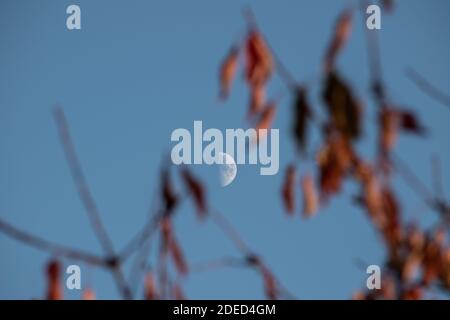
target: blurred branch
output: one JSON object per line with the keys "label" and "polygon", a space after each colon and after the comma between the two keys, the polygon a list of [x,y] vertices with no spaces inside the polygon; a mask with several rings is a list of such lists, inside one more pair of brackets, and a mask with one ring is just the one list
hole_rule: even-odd
{"label": "blurred branch", "polygon": [[122,272],[121,267],[121,262],[116,255],[111,241],[101,220],[99,212],[83,173],[75,148],[70,135],[69,128],[63,109],[60,107],[56,107],[53,113],[61,142],[70,170],[73,179],[80,197],[91,223],[93,229],[106,255],[106,267],[112,274],[115,280],[117,286],[121,294],[124,299],[131,299],[132,297],[130,289]]}
{"label": "blurred branch", "polygon": [[366,26],[366,9],[369,4],[367,0],[361,0],[360,5],[362,13],[363,25],[364,30],[365,30],[367,46],[368,62],[371,80],[371,89],[380,107],[382,107],[384,102],[385,96],[385,90],[382,75],[382,70],[380,48],[378,39],[377,35],[378,33],[368,29]]}
{"label": "blurred branch", "polygon": [[121,292],[123,298],[128,300],[133,298],[132,297],[132,293],[123,273],[120,265],[116,265],[118,266],[113,267],[111,271],[114,277],[117,286],[119,291]]}
{"label": "blurred branch", "polygon": [[404,179],[407,184],[432,210],[437,212],[444,218],[446,222],[450,222],[450,207],[445,199],[443,199],[438,196],[434,196],[432,192],[428,188],[415,174],[411,168],[397,155],[393,152],[392,152],[394,167],[397,173]]}
{"label": "blurred branch", "polygon": [[78,250],[56,244],[21,230],[4,221],[0,219],[0,231],[6,235],[16,240],[24,243],[28,245],[48,252],[56,256],[62,256],[73,259],[83,261],[90,264],[104,267],[107,263],[106,260],[101,257],[88,253]]}
{"label": "blurred branch", "polygon": [[221,258],[202,263],[195,264],[190,266],[191,273],[192,272],[203,272],[212,271],[226,267],[242,267],[247,266],[247,262],[245,259],[233,257],[228,257],[226,256]]}
{"label": "blurred branch", "polygon": [[[242,239],[238,232],[234,228],[228,221],[223,214],[222,214],[216,210],[212,212],[211,211],[210,215],[213,220],[219,228],[221,228],[225,235],[234,243],[238,250],[242,252],[245,256],[243,262],[248,266],[257,269],[264,265],[260,258],[260,255],[256,254],[251,250],[249,248]],[[289,299],[298,299],[278,280],[275,276],[276,285],[279,292],[284,296]],[[232,262],[235,263],[236,261]],[[230,263],[230,261],[227,262]]]}
{"label": "blurred branch", "polygon": [[406,76],[423,92],[432,98],[444,105],[450,108],[450,95],[447,94],[439,90],[416,71],[412,68],[408,68],[405,72]]}
{"label": "blurred branch", "polygon": [[63,109],[60,107],[56,107],[53,112],[62,146],[70,169],[71,174],[77,189],[78,193],[87,213],[94,231],[100,243],[107,254],[113,257],[114,253],[112,243],[101,221],[100,215],[85,178],[71,138],[67,121]]}
{"label": "blurred branch", "polygon": [[433,191],[439,198],[443,198],[444,196],[444,191],[442,179],[441,161],[440,160],[437,156],[433,156],[431,162],[432,171]]}
{"label": "blurred branch", "polygon": [[134,236],[125,246],[120,252],[118,256],[120,261],[124,261],[139,248],[143,246],[146,242],[154,233],[158,229],[158,225],[162,217],[162,214],[157,214],[150,219],[145,225],[143,229]]}
{"label": "blurred branch", "polygon": [[213,221],[235,245],[239,251],[247,255],[251,254],[251,250],[249,248],[242,239],[238,232],[234,228],[222,214],[217,211],[211,211],[210,215]]}

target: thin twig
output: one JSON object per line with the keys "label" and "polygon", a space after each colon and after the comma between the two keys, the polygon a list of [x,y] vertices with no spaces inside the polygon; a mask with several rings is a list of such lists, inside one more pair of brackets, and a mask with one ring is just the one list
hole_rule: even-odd
{"label": "thin twig", "polygon": [[372,30],[369,30],[366,26],[366,9],[368,6],[368,0],[361,0],[360,3],[361,10],[362,12],[363,26],[365,30],[367,46],[367,51],[369,64],[369,68],[371,80],[371,89],[374,94],[380,108],[384,106],[385,95],[385,91],[383,79],[382,72],[381,58],[380,49],[377,33]]}
{"label": "thin twig", "polygon": [[399,156],[392,152],[394,163],[394,167],[407,184],[430,208],[440,214],[444,218],[450,222],[450,207],[446,200],[433,195],[433,194],[428,188],[415,174],[409,167]]}
{"label": "thin twig", "polygon": [[78,193],[90,220],[93,230],[104,250],[108,255],[113,256],[114,252],[112,243],[101,221],[100,215],[85,178],[71,138],[66,118],[63,109],[60,107],[56,107],[53,112],[56,123],[58,127],[58,131],[61,142],[70,170],[73,179],[77,189]]}
{"label": "thin twig", "polygon": [[450,95],[449,95],[438,89],[416,71],[412,68],[408,68],[405,72],[406,76],[423,92],[440,103],[450,108]]}
{"label": "thin twig", "polygon": [[203,272],[214,271],[222,268],[229,267],[242,267],[247,266],[247,262],[245,259],[234,257],[233,257],[226,256],[221,258],[213,260],[206,262],[194,264],[190,266],[190,272],[196,273],[197,272]]}
{"label": "thin twig", "polygon": [[224,233],[235,245],[237,249],[246,255],[252,254],[252,252],[242,239],[238,232],[234,228],[228,221],[223,214],[217,211],[212,211],[209,215],[216,224]]}
{"label": "thin twig", "polygon": [[117,267],[113,267],[111,271],[114,277],[116,284],[124,299],[129,300],[133,298],[131,290],[126,280],[120,265],[115,266]]}
{"label": "thin twig", "polygon": [[444,191],[442,179],[442,175],[441,164],[440,160],[437,156],[433,156],[431,162],[432,171],[433,189],[433,193],[437,194],[438,199],[439,198],[444,198]]}
{"label": "thin twig", "polygon": [[407,183],[411,188],[413,190],[418,194],[422,196],[422,197],[426,203],[430,204],[434,203],[434,198],[431,192],[427,186],[416,176],[412,169],[410,169],[406,162],[401,159],[395,152],[391,152],[394,168]]}
{"label": "thin twig", "polygon": [[[222,230],[227,237],[234,243],[238,250],[239,250],[244,254],[247,265],[251,267],[256,267],[262,264],[261,260],[260,255],[256,254],[251,250],[249,248],[242,239],[238,232],[234,228],[228,221],[223,214],[222,214],[216,210],[212,212],[211,211],[210,215],[213,220]],[[276,284],[281,293],[290,299],[296,299],[294,295],[273,275],[276,280]],[[255,265],[255,261],[257,262]]]}
{"label": "thin twig", "polygon": [[146,242],[154,233],[158,228],[159,223],[162,217],[162,214],[157,214],[151,218],[146,224],[143,229],[134,236],[125,246],[120,252],[118,256],[120,261],[124,261],[139,248],[141,248]]}
{"label": "thin twig", "polygon": [[69,127],[62,107],[56,107],[53,112],[59,135],[64,152],[70,169],[71,174],[81,200],[84,206],[94,232],[106,255],[106,267],[113,275],[119,291],[124,299],[131,299],[132,297],[130,289],[121,269],[121,262],[116,255],[111,241],[101,220],[99,211],[93,198],[89,187],[84,175],[70,135]]}
{"label": "thin twig", "polygon": [[14,239],[30,246],[41,250],[46,251],[56,256],[64,256],[64,257],[82,261],[92,265],[102,266],[102,267],[106,266],[106,260],[101,257],[75,249],[53,243],[44,239],[19,229],[8,223],[0,219],[0,231],[6,235]]}

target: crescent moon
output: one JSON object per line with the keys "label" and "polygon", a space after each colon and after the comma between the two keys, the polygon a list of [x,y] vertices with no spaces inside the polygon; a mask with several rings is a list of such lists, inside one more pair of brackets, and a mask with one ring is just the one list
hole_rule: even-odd
{"label": "crescent moon", "polygon": [[226,153],[220,152],[219,155],[219,164],[220,176],[221,186],[224,187],[228,185],[235,179],[237,172],[237,166],[234,160],[230,155]]}

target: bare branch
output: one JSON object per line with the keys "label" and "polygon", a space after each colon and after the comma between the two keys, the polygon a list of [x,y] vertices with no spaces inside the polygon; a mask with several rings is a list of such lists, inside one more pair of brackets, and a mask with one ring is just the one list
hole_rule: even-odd
{"label": "bare branch", "polygon": [[246,255],[250,255],[252,251],[249,248],[242,239],[239,234],[223,215],[217,211],[211,211],[210,215],[212,219],[216,224],[224,233],[235,245],[237,249]]}
{"label": "bare branch", "polygon": [[201,272],[214,271],[222,268],[229,267],[244,267],[248,264],[246,260],[241,258],[232,257],[228,257],[226,256],[221,258],[201,263],[191,265],[190,267],[190,271],[193,272]]}
{"label": "bare branch", "polygon": [[108,255],[113,256],[114,254],[112,243],[101,221],[100,215],[85,178],[71,138],[66,118],[63,109],[60,107],[56,107],[53,112],[56,124],[57,123],[59,135],[63,149],[65,153],[72,177],[76,186],[78,193],[87,213],[94,231],[98,239],[104,250]]}
{"label": "bare branch", "polygon": [[440,103],[450,108],[450,95],[443,92],[438,89],[422,76],[418,72],[411,68],[408,68],[405,73],[408,78],[423,92]]}
{"label": "bare branch", "polygon": [[41,250],[46,251],[56,256],[64,256],[64,257],[82,261],[92,265],[102,266],[102,267],[106,266],[106,260],[101,257],[75,249],[56,244],[48,241],[37,236],[31,234],[19,229],[8,223],[0,219],[0,231],[6,235],[14,239],[30,246]]}

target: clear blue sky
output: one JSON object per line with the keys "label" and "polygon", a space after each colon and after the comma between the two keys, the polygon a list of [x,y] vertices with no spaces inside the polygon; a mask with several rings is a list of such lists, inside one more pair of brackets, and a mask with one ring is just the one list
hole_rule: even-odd
{"label": "clear blue sky", "polygon": [[[217,69],[232,41],[241,35],[245,27],[241,11],[251,1],[66,1],[22,1],[2,0],[0,8],[0,217],[18,226],[57,242],[96,252],[101,251],[92,233],[71,179],[51,113],[56,102],[64,106],[78,153],[106,226],[118,249],[143,225],[153,189],[157,186],[159,159],[171,148],[170,135],[174,128],[192,128],[193,120],[203,120],[203,127],[225,129],[245,126],[247,93],[241,78],[235,83],[230,100],[224,105],[217,105]],[[371,264],[383,263],[383,246],[364,213],[350,204],[356,187],[347,182],[343,195],[335,199],[312,220],[290,219],[284,215],[279,193],[284,173],[262,177],[255,166],[240,166],[236,180],[226,188],[219,188],[217,172],[211,168],[198,167],[193,169],[207,183],[210,201],[225,214],[292,292],[300,298],[345,299],[365,284],[365,272],[355,265],[354,259],[359,258]],[[390,96],[396,103],[415,109],[430,130],[428,139],[401,137],[398,150],[427,184],[431,185],[430,154],[438,153],[444,166],[443,180],[450,183],[449,125],[449,110],[420,92],[404,75],[405,67],[412,66],[445,91],[450,92],[450,17],[450,2],[446,0],[399,0],[393,16],[384,15],[380,32],[384,72]],[[302,81],[316,76],[337,15],[350,1],[254,1],[252,7],[265,34],[287,66]],[[27,247],[0,234],[0,298],[23,298],[42,297],[45,290],[43,267],[49,255]],[[190,275],[183,284],[188,298],[264,298],[260,277],[248,270],[225,269],[215,272]],[[201,262],[236,252],[212,223],[197,224],[191,204],[181,206],[176,222],[177,232],[190,263]],[[339,59],[339,67],[362,99],[368,99],[368,71],[362,20],[358,15],[351,39]],[[434,216],[400,179],[394,179],[405,217],[431,224]],[[274,126],[280,129],[281,169],[294,157],[290,132],[290,100],[283,99]],[[109,275],[98,269],[81,265],[85,281],[93,286],[99,298],[118,298],[115,286]],[[71,4],[80,4],[82,12],[82,31],[68,31],[65,25],[66,7]],[[373,155],[373,130],[368,129],[359,147],[368,157]],[[274,78],[270,92],[282,90],[282,84]],[[316,93],[313,98],[314,108],[322,108]],[[80,293],[65,291],[68,298],[78,298]],[[376,118],[370,104],[367,110],[370,119]],[[309,166],[300,164],[302,174]]]}

